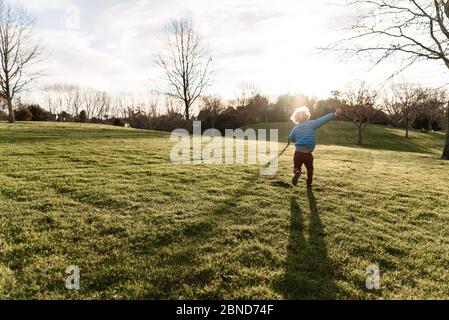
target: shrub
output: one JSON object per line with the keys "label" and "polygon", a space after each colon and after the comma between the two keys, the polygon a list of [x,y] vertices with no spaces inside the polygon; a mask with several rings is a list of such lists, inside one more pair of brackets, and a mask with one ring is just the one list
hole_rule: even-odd
{"label": "shrub", "polygon": [[103,123],[103,120],[99,118],[95,117],[92,117],[90,120],[90,122],[95,124],[99,124]]}
{"label": "shrub", "polygon": [[390,121],[389,120],[388,115],[384,112],[382,110],[376,109],[371,120],[371,123],[374,124],[384,125],[388,125]]}
{"label": "shrub", "polygon": [[87,114],[85,110],[82,110],[79,115],[79,122],[84,123],[88,122],[87,121]]}
{"label": "shrub", "polygon": [[166,131],[170,132],[176,129],[185,129],[192,133],[192,121],[186,120],[182,114],[176,113],[171,113],[171,114],[159,116],[159,117],[152,119],[153,129],[161,131]]}
{"label": "shrub", "polygon": [[51,113],[47,111],[38,105],[30,105],[26,107],[31,113],[32,115],[32,121],[49,121],[51,117]]}
{"label": "shrub", "polygon": [[125,123],[124,120],[118,118],[114,118],[112,121],[112,124],[115,126],[125,127]]}
{"label": "shrub", "polygon": [[138,110],[134,111],[130,111],[129,116],[129,121],[130,125],[132,128],[143,129],[153,129],[152,123],[152,119],[148,116],[142,111],[138,109]]}
{"label": "shrub", "polygon": [[73,120],[73,116],[67,112],[65,111],[63,111],[58,115],[57,120],[59,122],[72,122]]}
{"label": "shrub", "polygon": [[15,116],[15,120],[20,121],[31,121],[33,117],[33,115],[30,110],[26,107],[22,107],[14,111]]}
{"label": "shrub", "polygon": [[247,124],[245,114],[245,109],[241,107],[239,108],[228,107],[227,109],[218,116],[215,127],[223,133],[227,129],[234,129],[239,128]]}

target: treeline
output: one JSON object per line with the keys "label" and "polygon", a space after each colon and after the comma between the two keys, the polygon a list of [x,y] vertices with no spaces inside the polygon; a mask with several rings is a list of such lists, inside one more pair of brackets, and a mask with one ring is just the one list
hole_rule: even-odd
{"label": "treeline", "polygon": [[[396,84],[382,92],[370,89],[363,83],[344,92],[334,91],[328,99],[318,99],[301,94],[287,94],[279,96],[272,100],[255,90],[239,94],[235,99],[228,101],[216,95],[203,96],[199,101],[197,115],[192,119],[202,121],[203,130],[214,128],[222,132],[226,129],[233,129],[256,123],[267,122],[288,122],[294,110],[300,106],[308,106],[314,118],[320,117],[341,108],[344,112],[344,120],[350,121],[354,123],[359,132],[361,144],[363,131],[368,124],[390,125],[395,127],[404,128],[407,138],[410,127],[424,131],[447,130],[447,113],[449,96],[445,90],[441,89],[425,88],[406,83]],[[130,123],[131,127],[149,129],[170,131],[176,128],[191,128],[191,121],[186,121],[181,111],[182,107],[171,101],[163,116],[154,111],[154,106],[149,112],[142,108],[128,108],[128,117],[124,120]]]}
{"label": "treeline", "polygon": [[[91,88],[68,85],[55,85],[45,89],[42,102],[43,106],[37,104],[16,103],[15,118],[19,121],[49,121],[102,123],[144,129],[171,131],[178,128],[191,129],[191,120],[201,120],[203,130],[211,128],[221,130],[239,128],[249,124],[264,122],[288,122],[295,108],[305,105],[309,107],[314,118],[333,112],[338,108],[343,109],[346,120],[351,121],[360,129],[369,123],[395,126],[405,128],[407,137],[409,128],[425,130],[447,130],[446,114],[448,99],[448,95],[445,90],[419,87],[404,83],[395,85],[382,93],[368,88],[363,84],[344,92],[334,91],[328,99],[318,99],[301,94],[286,94],[270,99],[262,94],[253,86],[246,85],[237,92],[235,99],[228,101],[216,95],[206,95],[201,97],[198,103],[196,116],[187,121],[182,111],[182,105],[176,100],[151,94],[137,96],[133,95],[114,96]],[[0,117],[6,119],[6,113],[3,112]]]}

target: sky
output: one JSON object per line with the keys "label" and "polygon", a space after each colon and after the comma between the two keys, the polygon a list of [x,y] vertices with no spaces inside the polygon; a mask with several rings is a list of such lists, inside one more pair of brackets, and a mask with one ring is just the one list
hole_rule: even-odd
{"label": "sky", "polygon": [[[342,90],[354,83],[365,81],[373,87],[383,85],[385,81],[400,65],[396,60],[372,69],[370,62],[356,59],[342,62],[337,55],[318,49],[345,36],[337,31],[349,24],[355,13],[350,9],[325,0],[228,0],[224,1],[196,0],[17,0],[36,18],[37,36],[44,49],[44,59],[42,63],[45,75],[32,85],[29,95],[36,95],[44,86],[59,83],[88,86],[115,94],[154,90],[161,78],[161,73],[154,64],[153,56],[162,40],[164,27],[171,19],[187,15],[192,17],[205,43],[210,47],[214,60],[216,72],[213,85],[208,89],[208,93],[221,95],[231,100],[234,96],[240,82],[252,82],[264,93],[271,96],[287,93],[303,93],[307,95],[322,98],[329,96],[332,90]],[[438,63],[422,63],[406,71],[402,76],[405,80],[426,85],[442,85],[448,75]]]}

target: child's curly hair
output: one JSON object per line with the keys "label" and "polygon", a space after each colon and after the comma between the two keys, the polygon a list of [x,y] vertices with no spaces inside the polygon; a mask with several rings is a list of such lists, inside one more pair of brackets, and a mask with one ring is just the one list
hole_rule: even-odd
{"label": "child's curly hair", "polygon": [[311,114],[308,107],[304,106],[295,110],[293,114],[290,119],[295,123],[297,124],[310,120],[311,116]]}

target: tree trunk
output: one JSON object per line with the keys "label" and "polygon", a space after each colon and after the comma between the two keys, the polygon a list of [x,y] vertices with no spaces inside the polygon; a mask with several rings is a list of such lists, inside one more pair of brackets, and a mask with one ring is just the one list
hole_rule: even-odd
{"label": "tree trunk", "polygon": [[409,120],[407,116],[405,125],[406,127],[406,133],[405,137],[408,138],[409,138]]}
{"label": "tree trunk", "polygon": [[185,114],[186,120],[190,120],[190,115],[189,111],[190,107],[188,102],[186,100],[185,103]]}
{"label": "tree trunk", "polygon": [[448,132],[446,134],[446,139],[445,146],[443,152],[442,159],[445,160],[449,160],[449,129]]}
{"label": "tree trunk", "polygon": [[358,127],[358,145],[360,145],[361,147],[363,140],[362,142],[363,138],[363,132],[361,127]]}
{"label": "tree trunk", "polygon": [[7,98],[7,102],[9,115],[8,118],[9,123],[14,123],[15,121],[14,111],[13,109],[12,100],[8,95]]}
{"label": "tree trunk", "polygon": [[443,152],[442,159],[445,160],[449,160],[449,103],[447,109],[446,114],[446,122],[447,122],[445,146]]}

